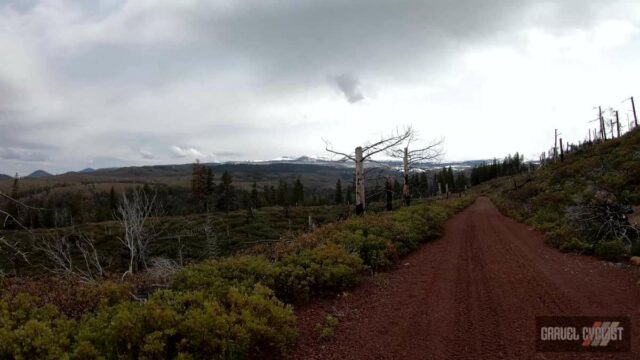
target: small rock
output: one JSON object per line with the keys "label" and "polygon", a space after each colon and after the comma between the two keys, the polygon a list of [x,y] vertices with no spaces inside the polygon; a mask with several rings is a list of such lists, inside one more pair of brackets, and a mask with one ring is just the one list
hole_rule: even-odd
{"label": "small rock", "polygon": [[404,266],[408,266],[411,264],[407,262],[408,263],[404,263]]}
{"label": "small rock", "polygon": [[640,266],[640,256],[635,256],[630,258],[630,264],[636,266]]}

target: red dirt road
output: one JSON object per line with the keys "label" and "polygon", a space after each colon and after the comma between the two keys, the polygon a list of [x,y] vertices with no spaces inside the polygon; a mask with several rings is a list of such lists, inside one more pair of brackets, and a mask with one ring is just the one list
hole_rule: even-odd
{"label": "red dirt road", "polygon": [[[590,257],[561,253],[545,244],[541,234],[500,214],[488,198],[479,198],[474,204],[448,222],[443,238],[427,244],[401,262],[400,268],[385,275],[386,281],[367,281],[348,295],[334,300],[323,300],[297,310],[301,334],[300,344],[291,357],[298,359],[611,359],[640,359],[640,276],[637,270],[622,269]],[[535,317],[555,315],[607,316],[630,316],[632,324],[632,353],[603,354],[535,353]],[[334,339],[324,342],[318,340],[318,333],[314,328],[326,314],[336,314],[341,320]]]}

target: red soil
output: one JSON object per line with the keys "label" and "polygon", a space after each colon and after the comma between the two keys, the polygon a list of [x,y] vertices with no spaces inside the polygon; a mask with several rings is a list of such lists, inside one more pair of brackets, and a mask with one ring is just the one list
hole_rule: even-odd
{"label": "red soil", "polygon": [[[301,335],[299,346],[291,356],[296,359],[586,359],[640,359],[640,276],[637,270],[622,269],[590,257],[562,253],[546,245],[541,234],[500,214],[488,198],[482,198],[447,223],[444,237],[425,245],[402,261],[398,269],[384,275],[387,281],[368,280],[348,295],[319,301],[297,310]],[[630,316],[632,325],[632,353],[603,354],[535,353],[535,317],[554,315],[611,316]],[[315,327],[328,314],[338,315],[340,321],[333,340],[320,341]]]}

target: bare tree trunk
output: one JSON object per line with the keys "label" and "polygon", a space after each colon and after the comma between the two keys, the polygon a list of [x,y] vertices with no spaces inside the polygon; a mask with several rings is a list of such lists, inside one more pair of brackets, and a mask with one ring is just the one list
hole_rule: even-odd
{"label": "bare tree trunk", "polygon": [[616,116],[617,132],[617,137],[619,138],[621,136],[620,125],[619,116],[619,112],[617,111],[615,112]]}
{"label": "bare tree trunk", "polygon": [[393,197],[391,181],[389,177],[387,176],[385,185],[386,199],[386,210],[388,211],[392,211],[392,201]]}
{"label": "bare tree trunk", "polygon": [[634,115],[635,127],[638,127],[638,121],[636,111],[634,99],[633,97],[629,98],[631,99],[633,114]]}
{"label": "bare tree trunk", "polygon": [[355,150],[355,170],[356,202],[355,207],[356,215],[362,215],[365,210],[365,187],[363,155],[362,147],[357,147]]}
{"label": "bare tree trunk", "polygon": [[564,162],[564,157],[563,142],[562,138],[559,139],[560,143],[560,156],[561,162]]}
{"label": "bare tree trunk", "polygon": [[404,206],[410,206],[411,196],[409,180],[409,162],[408,147],[404,147],[403,166],[403,176],[404,174],[403,194]]}

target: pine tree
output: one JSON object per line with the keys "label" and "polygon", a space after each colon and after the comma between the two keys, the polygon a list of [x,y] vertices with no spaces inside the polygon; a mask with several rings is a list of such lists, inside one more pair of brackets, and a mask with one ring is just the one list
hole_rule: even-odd
{"label": "pine tree", "polygon": [[296,179],[296,182],[294,183],[293,190],[293,202],[296,206],[300,206],[304,204],[304,187],[300,180],[301,179]]}
{"label": "pine tree", "polygon": [[206,184],[206,171],[204,167],[200,163],[197,158],[193,165],[192,170],[192,178],[191,182],[192,188],[192,193],[193,199],[198,210],[202,210],[205,206],[207,197]]}
{"label": "pine tree", "polygon": [[227,213],[232,209],[234,197],[234,189],[232,185],[232,178],[230,174],[226,171],[222,174],[220,183],[218,186],[218,208],[223,211]]}
{"label": "pine tree", "polygon": [[205,188],[207,196],[209,196],[213,195],[214,191],[214,178],[213,171],[211,167],[206,167],[206,173]]}
{"label": "pine tree", "polygon": [[335,195],[335,200],[334,198],[335,203],[339,205],[344,203],[344,201],[342,191],[342,186],[341,181],[339,178],[336,184]]}
{"label": "pine tree", "polygon": [[277,196],[277,204],[281,206],[288,206],[289,204],[289,194],[288,185],[285,181],[281,180],[280,180],[278,185]]}
{"label": "pine tree", "polygon": [[110,190],[109,197],[109,205],[111,212],[115,211],[117,209],[118,203],[117,197],[113,186],[112,185]]}
{"label": "pine tree", "polygon": [[259,208],[260,206],[259,196],[257,188],[257,183],[254,181],[252,185],[251,193],[250,196],[251,206],[255,208]]}
{"label": "pine tree", "polygon": [[[6,212],[14,218],[19,221],[20,217],[19,209],[18,205],[15,201],[9,200]],[[10,197],[15,200],[19,200],[19,176],[16,172],[14,179],[11,191]],[[9,218],[4,222],[6,229],[12,229],[16,228],[16,224],[14,219]]]}

